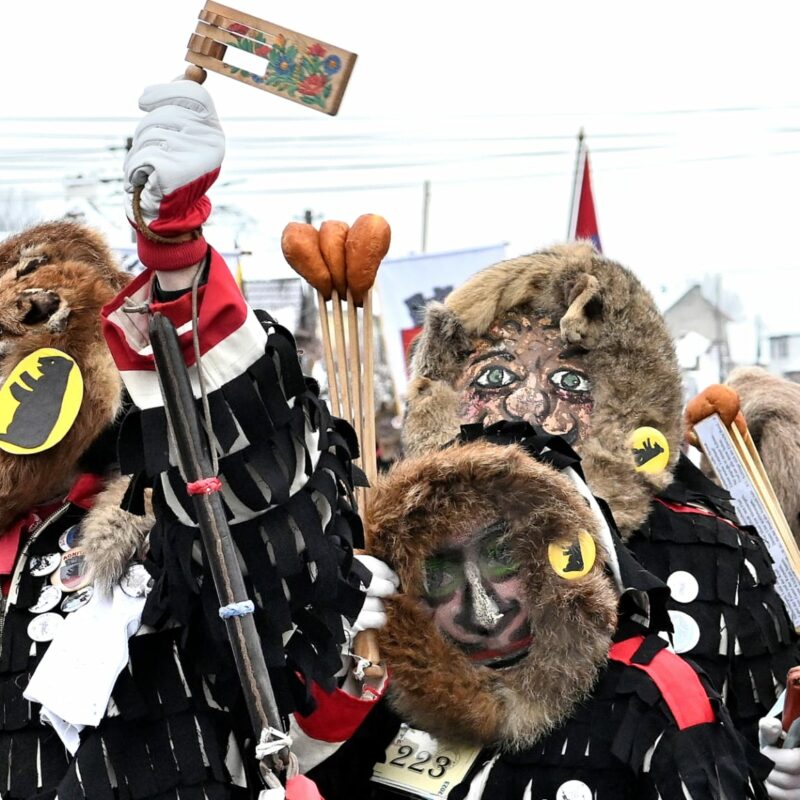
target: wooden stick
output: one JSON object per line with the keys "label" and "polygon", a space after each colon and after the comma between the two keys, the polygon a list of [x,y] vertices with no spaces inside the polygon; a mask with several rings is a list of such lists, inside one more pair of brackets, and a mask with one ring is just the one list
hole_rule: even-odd
{"label": "wooden stick", "polygon": [[351,292],[348,287],[347,296],[347,308],[349,345],[349,362],[351,377],[351,400],[352,422],[362,449],[363,449],[363,428],[362,411],[361,364],[358,325],[358,311]]}
{"label": "wooden stick", "polygon": [[317,290],[317,295],[323,348],[327,374],[328,392],[331,404],[332,413],[336,416],[340,416],[341,412],[334,361],[326,302],[321,292]]}
{"label": "wooden stick", "polygon": [[370,484],[374,485],[377,478],[376,435],[374,374],[374,325],[372,309],[372,289],[365,293],[363,305],[364,373],[364,396],[365,400],[364,423],[364,468]]}
{"label": "wooden stick", "polygon": [[339,388],[341,392],[341,415],[348,421],[352,421],[352,416],[348,378],[347,351],[341,302],[338,292],[334,289],[332,293],[332,303],[334,322],[334,334],[336,346],[335,357],[339,380]]}
{"label": "wooden stick", "polygon": [[[374,397],[374,388],[368,358],[368,342],[372,339],[367,326],[372,324],[370,292],[366,293],[364,301],[364,311],[362,315],[363,335],[365,346],[364,408],[367,413],[366,419],[362,418],[361,399],[362,395],[361,364],[358,331],[358,313],[352,294],[348,289],[347,297],[350,340],[350,362],[352,378],[352,395],[354,399],[354,427],[357,433],[362,453],[362,466],[372,485],[377,475],[375,453],[374,414],[374,401],[370,402],[370,397]],[[357,655],[370,661],[371,665],[364,670],[365,676],[378,678],[384,676],[384,669],[379,665],[380,658],[376,630],[365,630],[357,634],[353,645],[354,651]],[[366,516],[368,491],[361,489],[358,494],[360,513],[363,521]],[[372,416],[370,421],[369,412],[370,408]]]}

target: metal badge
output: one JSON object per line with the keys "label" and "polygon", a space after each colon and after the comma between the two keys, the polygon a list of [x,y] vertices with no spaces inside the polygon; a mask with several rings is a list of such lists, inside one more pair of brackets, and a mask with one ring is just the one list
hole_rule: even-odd
{"label": "metal badge", "polygon": [[54,585],[50,584],[46,584],[42,586],[39,596],[34,604],[29,607],[29,611],[38,614],[49,611],[57,606],[61,600],[63,595],[61,589]]}
{"label": "metal badge", "polygon": [[64,618],[55,612],[49,612],[37,616],[32,619],[27,628],[27,632],[30,639],[37,642],[47,642],[52,640],[55,636],[63,622]]}
{"label": "metal badge", "polygon": [[93,586],[88,586],[66,596],[61,604],[61,610],[66,613],[71,613],[86,605],[93,596],[94,590]]}
{"label": "metal badge", "polygon": [[36,577],[42,577],[53,573],[59,566],[62,557],[62,553],[49,553],[49,554],[38,556],[31,556],[29,560],[29,570],[32,575]]}
{"label": "metal badge", "polygon": [[71,592],[85,587],[91,582],[91,576],[88,561],[84,550],[80,548],[73,548],[62,555],[59,571],[52,576],[52,582],[66,592]]}
{"label": "metal badge", "polygon": [[77,544],[77,540],[79,536],[80,529],[78,525],[73,525],[61,534],[58,541],[59,548],[63,551],[66,552],[73,548]]}
{"label": "metal badge", "polygon": [[131,597],[146,597],[152,587],[154,582],[152,577],[141,562],[131,565],[123,576],[120,581],[120,586],[123,592]]}

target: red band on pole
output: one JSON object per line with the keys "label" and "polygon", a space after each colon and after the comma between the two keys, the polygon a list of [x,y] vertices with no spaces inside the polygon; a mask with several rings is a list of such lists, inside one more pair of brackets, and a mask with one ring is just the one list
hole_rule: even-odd
{"label": "red band on pole", "polygon": [[208,495],[218,491],[222,488],[222,484],[218,477],[212,477],[208,478],[203,478],[186,484],[186,488],[189,495],[197,495],[204,494]]}

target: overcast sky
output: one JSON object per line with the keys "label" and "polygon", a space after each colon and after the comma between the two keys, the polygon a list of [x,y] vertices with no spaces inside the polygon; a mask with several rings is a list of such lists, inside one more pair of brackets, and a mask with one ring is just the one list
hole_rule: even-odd
{"label": "overcast sky", "polygon": [[[739,293],[744,317],[762,316],[768,333],[800,330],[796,309],[800,286],[795,232],[800,161],[799,4],[791,2],[558,2],[414,0],[393,4],[354,0],[281,3],[235,0],[237,8],[357,52],[359,57],[338,117],[329,118],[213,74],[207,82],[228,135],[228,156],[214,200],[241,241],[257,253],[247,264],[248,278],[282,273],[275,246],[284,224],[309,207],[321,215],[351,221],[366,210],[384,214],[393,226],[393,256],[421,249],[423,181],[432,181],[427,247],[438,251],[507,241],[510,256],[553,243],[565,237],[577,130],[584,126],[591,153],[597,212],[604,252],[634,269],[661,300],[676,296],[693,281],[721,272],[723,290]],[[171,79],[183,71],[185,49],[201,0],[76,1],[30,0],[3,7],[4,44],[0,52],[0,191],[26,191],[45,205],[61,196],[60,180],[77,174],[103,179],[96,202],[107,216],[119,218],[118,186],[120,147],[139,115],[136,102],[144,85]]]}

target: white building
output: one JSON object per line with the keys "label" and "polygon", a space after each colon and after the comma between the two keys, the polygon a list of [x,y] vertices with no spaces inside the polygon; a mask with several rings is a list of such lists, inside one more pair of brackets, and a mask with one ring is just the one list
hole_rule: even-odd
{"label": "white building", "polygon": [[793,334],[775,335],[769,337],[770,353],[770,361],[769,370],[774,374],[796,382],[800,382],[800,333],[791,333]]}

